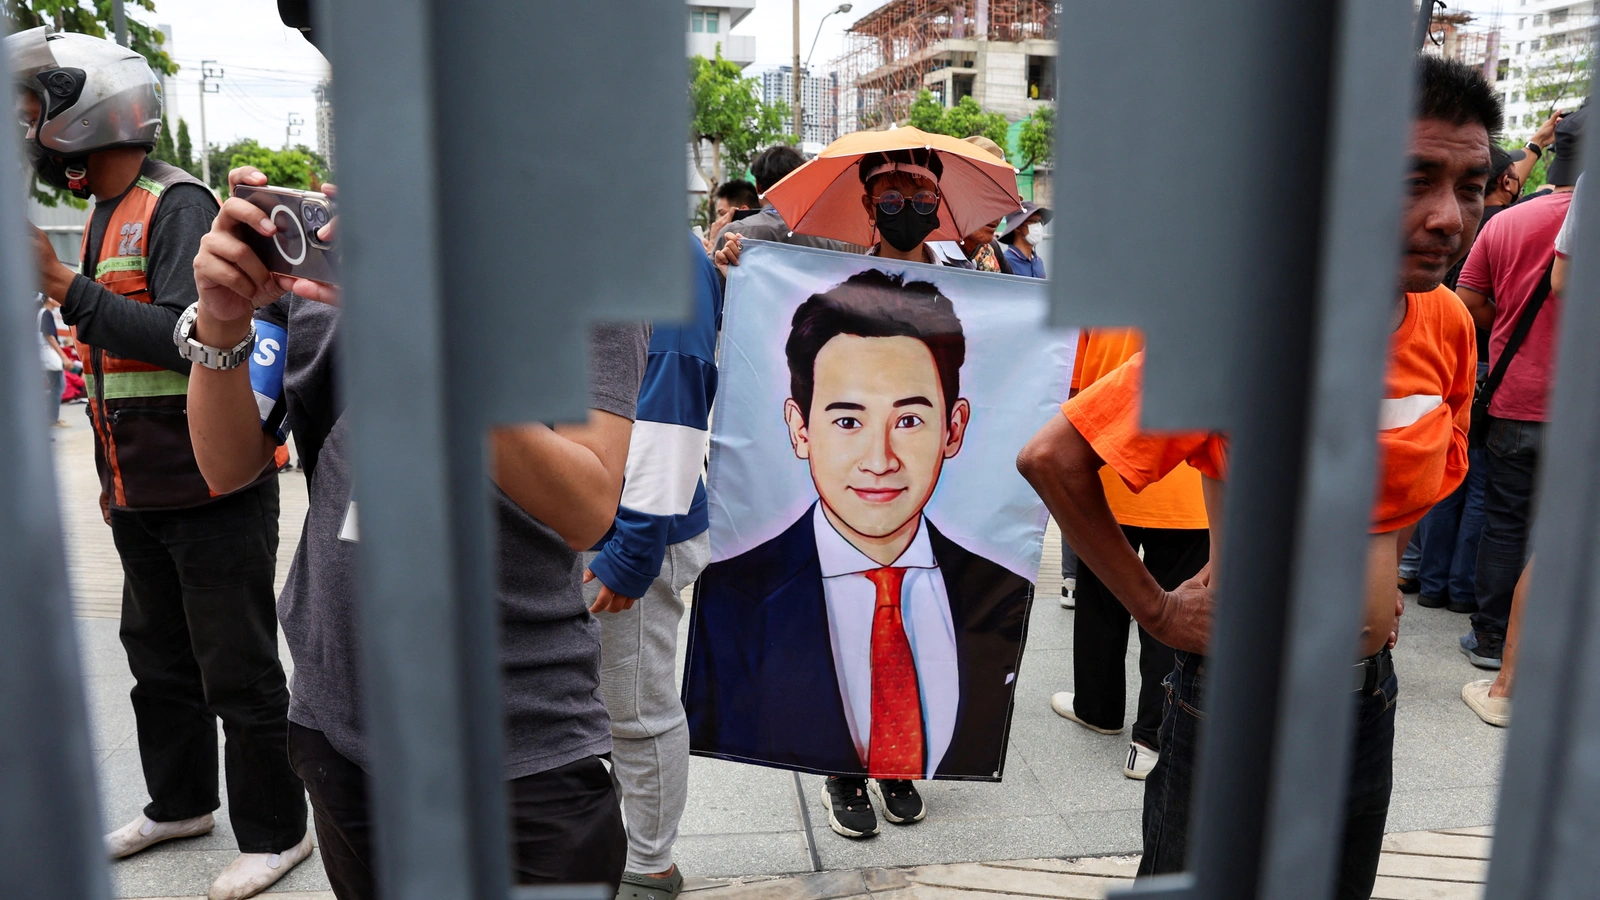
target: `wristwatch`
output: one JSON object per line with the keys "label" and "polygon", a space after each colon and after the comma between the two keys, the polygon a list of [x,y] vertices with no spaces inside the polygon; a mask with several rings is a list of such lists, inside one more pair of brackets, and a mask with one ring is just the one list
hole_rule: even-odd
{"label": "wristwatch", "polygon": [[253,349],[257,335],[253,320],[248,333],[240,343],[229,349],[220,349],[203,344],[190,337],[198,314],[198,301],[188,307],[181,315],[173,331],[173,340],[180,356],[192,362],[214,370],[227,370],[239,367],[248,360]]}
{"label": "wristwatch", "polygon": [[1525,149],[1526,149],[1532,152],[1536,159],[1542,157],[1543,150],[1544,149],[1535,142],[1530,141],[1525,144]]}

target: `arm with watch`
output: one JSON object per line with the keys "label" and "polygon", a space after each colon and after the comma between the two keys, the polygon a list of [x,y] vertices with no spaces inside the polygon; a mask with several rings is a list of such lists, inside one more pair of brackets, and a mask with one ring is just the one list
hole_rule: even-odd
{"label": "arm with watch", "polygon": [[[225,494],[252,482],[271,459],[278,443],[263,428],[247,364],[256,339],[255,311],[272,304],[293,287],[271,273],[239,235],[247,227],[267,236],[275,230],[256,207],[234,196],[223,204],[192,265],[199,300],[182,315],[172,337],[180,353],[193,362],[188,389],[188,415],[191,440],[199,467],[211,490]],[[230,185],[241,183],[264,185],[267,177],[248,166],[230,173]]]}
{"label": "arm with watch", "polygon": [[1555,143],[1555,127],[1566,111],[1559,110],[1554,112],[1522,148],[1525,152],[1524,158],[1511,164],[1510,170],[1514,175],[1519,186],[1526,184],[1529,175],[1547,148]]}

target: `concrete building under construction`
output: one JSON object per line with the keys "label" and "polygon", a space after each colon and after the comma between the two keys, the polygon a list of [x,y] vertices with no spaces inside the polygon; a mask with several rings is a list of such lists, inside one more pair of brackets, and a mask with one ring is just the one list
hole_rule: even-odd
{"label": "concrete building under construction", "polygon": [[847,52],[839,59],[841,132],[884,127],[907,120],[910,106],[922,89],[929,90],[948,107],[971,95],[985,110],[1002,113],[1012,120],[1027,117],[1037,106],[1054,101],[1058,4],[1049,0],[893,0],[856,21],[847,32]]}

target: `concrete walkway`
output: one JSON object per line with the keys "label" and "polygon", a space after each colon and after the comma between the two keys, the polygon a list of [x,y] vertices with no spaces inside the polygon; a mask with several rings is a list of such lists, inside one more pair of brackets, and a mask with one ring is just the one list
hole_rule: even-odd
{"label": "concrete walkway", "polygon": [[[1017,691],[1017,704],[1003,784],[936,782],[924,786],[930,817],[912,828],[891,827],[867,842],[849,842],[828,831],[819,777],[710,760],[692,760],[690,797],[677,850],[678,863],[689,875],[714,878],[790,875],[1020,859],[1077,859],[1138,853],[1142,785],[1120,774],[1128,736],[1099,736],[1057,717],[1047,705],[1051,692],[1071,688],[1072,612],[1059,608],[1059,548],[1051,531]],[[1505,732],[1482,725],[1459,700],[1460,685],[1479,676],[1454,647],[1467,621],[1446,611],[1411,608],[1395,655],[1402,685],[1397,726],[1395,793],[1388,824],[1392,833],[1491,825]],[[70,427],[54,430],[80,643],[85,663],[104,818],[111,828],[132,819],[146,801],[128,692],[132,683],[117,635],[121,573],[107,527],[100,521],[90,435],[79,406],[62,409]],[[112,866],[118,898],[199,897],[235,852],[224,804],[213,835],[159,847]],[[282,475],[280,583],[297,540],[306,502],[303,476]],[[281,881],[274,898],[327,890],[315,857]],[[1137,676],[1131,652],[1128,669],[1131,711]]]}

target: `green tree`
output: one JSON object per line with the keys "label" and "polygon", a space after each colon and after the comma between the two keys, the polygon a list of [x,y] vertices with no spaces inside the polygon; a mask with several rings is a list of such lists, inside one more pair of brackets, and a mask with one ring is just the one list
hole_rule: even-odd
{"label": "green tree", "polygon": [[210,151],[213,188],[225,196],[227,174],[231,169],[245,165],[254,166],[266,174],[271,185],[300,189],[311,189],[327,171],[326,160],[303,144],[292,149],[280,150],[265,147],[252,139],[241,139],[225,147],[211,146]]}
{"label": "green tree", "polygon": [[[84,0],[0,0],[0,16],[5,17],[7,30],[12,33],[40,26],[50,26],[53,30],[86,34],[103,38],[113,35],[114,26],[112,4],[107,0],[90,0],[86,6]],[[130,48],[144,55],[156,73],[175,75],[179,67],[162,48],[164,36],[159,30],[138,21],[131,15],[126,17]],[[53,207],[64,201],[77,208],[86,208],[86,203],[66,192],[40,184],[36,178],[30,178],[30,195],[44,205]],[[155,0],[127,0],[127,5],[155,12]]]}
{"label": "green tree", "polygon": [[1055,129],[1055,107],[1045,105],[1037,108],[1024,122],[1020,130],[1018,142],[1023,168],[1031,166],[1051,167],[1053,163],[1053,144]]}
{"label": "green tree", "polygon": [[952,108],[945,109],[931,91],[922,90],[910,106],[908,124],[923,131],[963,138],[979,135],[987,137],[1000,146],[1005,147],[1009,125],[1003,113],[985,112],[971,96],[964,97]]}
{"label": "green tree", "polygon": [[193,175],[197,176],[201,175],[198,163],[194,155],[190,132],[185,119],[180,118],[178,128],[176,147],[176,165]]}
{"label": "green tree", "polygon": [[782,131],[783,120],[791,114],[789,105],[781,101],[769,103],[761,99],[760,84],[756,79],[743,77],[738,65],[723,59],[719,43],[713,60],[697,55],[688,61],[688,83],[691,106],[690,138],[697,171],[708,186],[714,187],[724,181],[728,173],[744,173],[757,152],[775,143],[795,144],[795,137]]}

